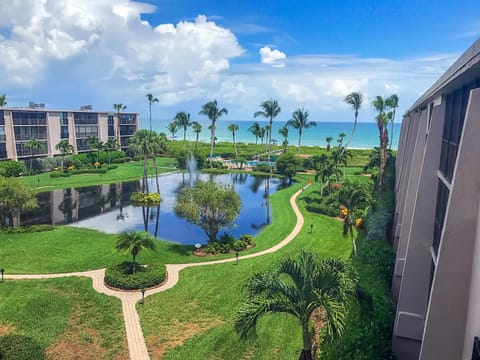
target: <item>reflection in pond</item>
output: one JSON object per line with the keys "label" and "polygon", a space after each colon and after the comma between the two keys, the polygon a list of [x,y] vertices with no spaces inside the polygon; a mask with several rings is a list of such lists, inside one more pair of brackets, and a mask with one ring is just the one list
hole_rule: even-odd
{"label": "reflection in pond", "polygon": [[[74,226],[91,228],[110,233],[117,233],[127,230],[146,230],[157,237],[171,241],[186,244],[202,243],[206,241],[206,236],[202,229],[185,221],[175,215],[173,208],[177,195],[184,186],[190,186],[190,174],[179,173],[160,176],[161,205],[150,208],[132,207],[130,200],[131,193],[141,191],[141,182],[137,181],[114,184],[101,185],[75,189],[58,190],[39,194],[39,208],[33,211],[21,215],[21,224],[34,224],[47,223],[57,225],[70,224]],[[271,222],[271,212],[268,193],[272,193],[285,185],[281,179],[255,176],[247,174],[237,174],[207,175],[195,175],[194,181],[199,180],[206,181],[210,179],[219,182],[234,184],[236,190],[242,198],[243,205],[240,215],[235,221],[236,225],[224,230],[236,237],[248,233],[254,235],[264,226]],[[150,188],[155,188],[155,178],[150,180]],[[259,191],[261,187],[265,191]]]}

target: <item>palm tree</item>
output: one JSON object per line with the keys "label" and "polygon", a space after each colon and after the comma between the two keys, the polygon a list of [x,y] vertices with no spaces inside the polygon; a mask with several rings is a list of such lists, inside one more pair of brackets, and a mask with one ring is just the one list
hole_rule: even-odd
{"label": "palm tree", "polygon": [[113,104],[113,108],[117,111],[117,119],[118,123],[117,128],[117,132],[116,137],[117,141],[120,141],[120,136],[119,132],[120,126],[120,111],[124,110],[128,107],[127,106],[120,103],[116,104]]}
{"label": "palm tree", "polygon": [[139,152],[143,155],[144,159],[144,166],[142,188],[142,192],[149,192],[148,185],[148,177],[147,173],[148,167],[148,157],[152,152],[153,135],[151,131],[143,129],[138,129],[129,140],[129,146],[135,151]]}
{"label": "palm tree", "polygon": [[341,259],[333,259],[319,260],[315,254],[302,251],[298,258],[285,258],[280,262],[275,271],[255,274],[246,285],[247,299],[237,313],[234,320],[234,329],[244,339],[255,330],[257,322],[262,315],[274,313],[283,313],[292,315],[299,320],[302,330],[303,345],[299,360],[311,360],[316,356],[312,352],[312,345],[316,338],[315,329],[312,325],[312,314],[324,309],[326,316],[326,334],[331,338],[337,337],[343,331],[348,307],[356,295],[357,277],[354,271],[346,261]]}
{"label": "palm tree", "polygon": [[190,121],[190,114],[185,112],[179,112],[175,115],[174,120],[176,122],[179,127],[183,127],[184,133],[184,138],[183,136],[184,143],[186,140],[186,135],[187,127],[193,124]]}
{"label": "palm tree", "polygon": [[73,146],[67,141],[69,140],[61,140],[55,147],[57,150],[61,152],[62,160],[61,165],[62,173],[64,170],[64,159],[65,155],[71,153],[73,150]]}
{"label": "palm tree", "polygon": [[154,97],[151,93],[147,93],[149,94],[146,94],[147,99],[149,103],[149,125],[150,123],[149,129],[151,132],[152,128],[152,115],[151,117],[152,112],[151,111],[152,107],[152,103],[156,102],[157,103],[159,102],[158,98]]}
{"label": "palm tree", "polygon": [[258,145],[258,140],[261,126],[260,125],[258,122],[255,122],[253,125],[248,128],[248,131],[254,135],[255,137],[256,143],[254,144]]}
{"label": "palm tree", "polygon": [[329,151],[330,151],[331,147],[330,143],[332,142],[333,138],[334,137],[329,136],[327,137],[325,138],[327,139],[325,139],[327,143],[326,150]]}
{"label": "palm tree", "polygon": [[166,150],[166,143],[167,139],[166,139],[164,134],[162,134],[158,135],[156,132],[152,131],[151,133],[152,139],[151,150],[152,152],[153,166],[155,170],[156,185],[157,193],[160,193],[159,179],[158,172],[158,168],[156,164],[156,156]]}
{"label": "palm tree", "polygon": [[[268,142],[269,138],[270,140],[271,142],[271,138],[270,134],[271,130],[271,126],[269,125],[267,125],[264,127],[265,131],[265,136]],[[268,145],[266,141],[266,152],[269,153],[269,143]]]}
{"label": "palm tree", "polygon": [[262,127],[259,129],[258,136],[261,140],[261,145],[263,145],[264,138],[266,133],[266,131],[265,127]]}
{"label": "palm tree", "polygon": [[198,122],[196,121],[191,122],[192,128],[196,135],[196,148],[198,148],[199,136],[200,133],[202,129],[202,125]]}
{"label": "palm tree", "polygon": [[289,130],[287,125],[283,125],[279,130],[279,134],[284,138],[282,145],[283,145],[283,153],[286,153],[288,144],[288,134]]}
{"label": "palm tree", "polygon": [[346,135],[345,133],[341,132],[338,136],[337,143],[339,144],[338,147],[344,149],[342,148],[346,148],[343,146],[343,142]]}
{"label": "palm tree", "polygon": [[387,156],[388,132],[387,127],[388,123],[388,119],[387,115],[385,111],[386,106],[385,101],[382,96],[376,96],[372,102],[372,106],[374,107],[378,114],[376,117],[378,130],[379,130],[380,146],[380,157],[379,180],[379,190],[381,195],[383,192],[386,180],[385,176],[386,162]]}
{"label": "palm tree", "polygon": [[178,124],[175,120],[171,122],[170,122],[167,127],[167,130],[171,133],[172,141],[175,141],[175,135],[178,130]]}
{"label": "palm tree", "polygon": [[238,125],[237,125],[234,123],[233,123],[228,126],[228,130],[232,132],[233,142],[235,154],[235,158],[239,157],[238,156],[236,144],[236,140],[235,135],[236,133],[239,129]]}
{"label": "palm tree", "polygon": [[96,136],[90,136],[86,138],[86,143],[91,152],[96,151],[97,151],[97,157],[96,162],[99,162],[99,154],[101,150],[102,150],[104,146],[103,142],[99,140]]}
{"label": "palm tree", "polygon": [[316,127],[316,121],[308,121],[309,115],[308,111],[307,111],[302,108],[298,108],[298,109],[294,111],[292,115],[292,119],[287,121],[287,126],[291,126],[299,131],[298,148],[298,155],[300,152],[301,140],[303,129],[307,129],[311,127]]}
{"label": "palm tree", "polygon": [[205,115],[210,119],[211,123],[211,142],[209,162],[212,167],[212,160],[214,147],[215,137],[215,133],[216,123],[217,119],[224,115],[228,115],[228,110],[225,108],[219,108],[216,100],[205,103],[206,104],[202,105],[202,110],[198,113],[201,115]]}
{"label": "palm tree", "polygon": [[351,106],[355,112],[354,124],[352,130],[351,134],[345,145],[345,148],[347,148],[353,137],[356,129],[359,111],[360,108],[363,101],[363,97],[362,93],[358,92],[353,92],[349,94],[343,100],[346,104]]}
{"label": "palm tree", "polygon": [[2,95],[0,95],[0,107],[3,107],[7,105],[6,99],[6,95],[4,94]]}
{"label": "palm tree", "polygon": [[134,275],[136,272],[136,257],[141,250],[145,249],[149,250],[156,251],[156,239],[151,236],[148,232],[141,231],[139,232],[131,230],[123,232],[118,236],[117,241],[115,246],[117,250],[126,252],[131,254],[133,259],[132,272]]}
{"label": "palm tree", "polygon": [[393,141],[394,127],[394,121],[396,112],[396,108],[398,108],[399,100],[398,95],[396,94],[392,94],[386,99],[385,100],[385,106],[391,108],[393,113],[392,117],[391,118],[391,135],[392,140],[390,143],[389,149],[391,150],[392,145]]}
{"label": "palm tree", "polygon": [[39,141],[35,138],[32,139],[24,143],[24,147],[25,149],[29,149],[31,153],[30,166],[30,174],[32,174],[32,169],[33,159],[36,153],[45,152],[46,148],[45,144]]}
{"label": "palm tree", "polygon": [[109,166],[111,163],[111,152],[114,151],[118,150],[119,146],[117,139],[113,138],[111,138],[107,140],[108,141],[104,144],[104,148],[109,154]]}
{"label": "palm tree", "polygon": [[[262,111],[258,111],[254,113],[254,117],[256,118],[258,116],[262,116],[269,119],[269,125],[271,130],[273,127],[273,119],[281,112],[281,108],[278,104],[277,100],[271,99],[270,99],[260,104],[260,107],[264,110]],[[270,165],[270,152],[271,136],[271,132],[270,131],[270,136],[268,139],[267,137],[268,145],[268,161]]]}

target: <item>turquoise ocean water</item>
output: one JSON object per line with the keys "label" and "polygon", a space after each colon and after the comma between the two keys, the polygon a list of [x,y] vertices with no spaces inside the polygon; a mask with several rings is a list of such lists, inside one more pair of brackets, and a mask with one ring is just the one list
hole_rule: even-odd
{"label": "turquoise ocean water", "polygon": [[[304,130],[302,134],[302,146],[326,146],[325,138],[329,136],[333,137],[332,145],[335,145],[339,133],[343,132],[347,135],[345,139],[348,139],[352,130],[353,122],[317,122],[317,126]],[[236,135],[237,142],[254,143],[256,138],[247,130],[255,121],[218,120],[216,128],[216,138],[220,141],[232,142],[232,135],[228,128],[229,124],[236,123],[239,129]],[[379,145],[379,138],[377,125],[373,122],[363,122],[358,124],[354,136],[350,144],[349,148],[372,148]],[[171,135],[167,129],[167,125],[171,121],[152,119],[152,129],[158,132],[165,132],[170,139]],[[198,121],[202,124],[202,131],[199,137],[200,141],[209,142],[210,138],[209,122],[207,119]],[[274,120],[273,125],[272,139],[277,139],[280,143],[284,140],[278,131],[286,122]],[[290,145],[297,145],[298,141],[298,130],[290,127],[288,140]],[[396,150],[398,143],[398,138],[400,133],[401,123],[397,123],[394,127],[394,132],[392,148]],[[187,140],[195,141],[195,134],[190,127],[187,130]],[[179,129],[176,135],[176,139],[183,140],[183,129]],[[148,128],[148,120],[142,119],[141,128]],[[256,121],[263,127],[268,125],[268,121]],[[389,135],[391,139],[390,124],[389,126]]]}

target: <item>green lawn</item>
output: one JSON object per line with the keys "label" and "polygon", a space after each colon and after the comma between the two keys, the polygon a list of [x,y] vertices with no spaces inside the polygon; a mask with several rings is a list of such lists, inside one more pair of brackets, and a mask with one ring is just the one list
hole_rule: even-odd
{"label": "green lawn", "polygon": [[[49,173],[43,173],[38,175],[21,177],[20,179],[26,184],[31,186],[38,191],[44,191],[67,188],[89,186],[99,184],[113,183],[138,179],[142,178],[143,170],[143,162],[139,161],[133,161],[123,164],[119,164],[117,169],[110,170],[105,174],[81,174],[75,175],[65,178],[52,178]],[[176,160],[169,157],[159,157],[157,160],[157,166],[159,166],[159,173],[175,171]],[[151,160],[148,171],[149,175],[154,175],[154,171]]]}
{"label": "green lawn", "polygon": [[19,334],[31,337],[45,350],[49,359],[76,359],[80,358],[89,359],[128,359],[128,354],[121,305],[118,299],[99,294],[92,289],[91,280],[84,278],[67,278],[63,279],[36,280],[32,281],[6,281],[0,284],[0,335],[11,334]]}

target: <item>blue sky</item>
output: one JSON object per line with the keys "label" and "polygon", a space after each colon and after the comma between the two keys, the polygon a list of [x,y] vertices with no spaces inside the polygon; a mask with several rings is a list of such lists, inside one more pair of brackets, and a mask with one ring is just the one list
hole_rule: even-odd
{"label": "blue sky", "polygon": [[202,1],[168,0],[134,2],[127,0],[48,0],[44,2],[3,0],[0,5],[0,70],[4,76],[0,85],[0,93],[6,93],[9,106],[25,106],[30,100],[43,103],[52,108],[77,108],[83,104],[92,104],[97,110],[110,110],[113,103],[122,103],[146,119],[149,109],[144,95],[149,92],[158,97],[161,102],[153,108],[153,118],[171,119],[177,111],[189,111],[195,119],[202,103],[215,99],[230,111],[227,120],[250,120],[260,102],[271,97],[277,99],[283,108],[279,120],[288,120],[293,110],[301,106],[309,110],[313,121],[351,121],[352,111],[341,101],[350,91],[361,91],[366,97],[359,121],[373,121],[373,113],[369,103],[374,96],[398,93],[400,100],[399,114],[404,112],[453,62],[458,56],[480,36],[480,2],[467,0],[461,2],[403,1],[364,2],[352,1],[228,1]]}

